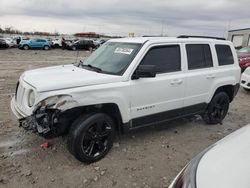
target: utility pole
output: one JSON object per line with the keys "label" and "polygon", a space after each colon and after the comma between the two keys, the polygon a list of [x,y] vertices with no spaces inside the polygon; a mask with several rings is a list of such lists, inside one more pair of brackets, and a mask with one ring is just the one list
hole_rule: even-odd
{"label": "utility pole", "polygon": [[161,36],[163,36],[164,24],[164,19],[162,19],[161,32]]}
{"label": "utility pole", "polygon": [[225,27],[224,34],[224,38],[227,38],[228,31],[230,30],[231,26],[231,24],[232,20],[230,20],[232,19],[228,20],[227,25]]}

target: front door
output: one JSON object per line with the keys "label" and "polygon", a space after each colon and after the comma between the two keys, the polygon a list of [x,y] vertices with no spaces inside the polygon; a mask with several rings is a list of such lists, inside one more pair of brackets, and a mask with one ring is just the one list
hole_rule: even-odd
{"label": "front door", "polygon": [[170,44],[172,45],[156,46],[152,46],[144,57],[140,64],[141,65],[155,65],[157,74],[155,78],[140,78],[135,80],[131,80],[131,92],[130,96],[131,104],[131,112],[132,126],[137,127],[147,125],[152,123],[159,122],[178,116],[182,115],[183,100],[185,87],[186,83],[181,60],[181,46],[178,44]]}

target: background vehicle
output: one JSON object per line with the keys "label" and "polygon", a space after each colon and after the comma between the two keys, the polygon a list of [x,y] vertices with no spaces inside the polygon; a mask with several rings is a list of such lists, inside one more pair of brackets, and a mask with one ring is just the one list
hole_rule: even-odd
{"label": "background vehicle", "polygon": [[249,151],[250,143],[250,125],[247,125],[226,137],[215,144],[209,147],[199,154],[189,162],[177,176],[169,187],[170,188],[237,188],[248,188],[250,185],[250,178],[249,174],[250,164],[249,157],[250,159],[250,149]]}
{"label": "background vehicle", "polygon": [[94,43],[97,48],[101,46],[103,44],[109,40],[107,39],[97,39],[92,41],[94,42]]}
{"label": "background vehicle", "polygon": [[250,67],[249,67],[247,68],[246,68],[241,77],[241,85],[245,90],[250,91]]}
{"label": "background vehicle", "polygon": [[4,38],[4,39],[6,42],[8,46],[8,47],[12,48],[10,47],[15,47],[16,45],[16,44],[13,39],[9,38]]}
{"label": "background vehicle", "polygon": [[51,47],[50,43],[47,40],[43,39],[32,39],[30,40],[22,40],[19,45],[19,47],[18,45],[19,49],[23,49],[26,50],[30,49],[34,49],[41,48],[39,49],[49,50]]}
{"label": "background vehicle", "polygon": [[240,79],[240,69],[236,53],[232,43],[224,40],[201,38],[192,38],[146,37],[144,38],[128,38],[111,40],[102,45],[83,62],[73,65],[67,65],[27,71],[21,76],[17,85],[16,96],[12,98],[11,105],[12,111],[23,127],[36,131],[43,135],[52,134],[57,135],[68,134],[68,147],[70,152],[81,161],[90,163],[102,159],[112,147],[115,130],[123,132],[178,118],[200,114],[206,123],[211,124],[221,123],[227,114],[230,105],[238,91]]}
{"label": "background vehicle", "polygon": [[6,40],[0,38],[0,48],[8,48],[8,43],[7,45]]}
{"label": "background vehicle", "polygon": [[60,39],[54,39],[56,40],[52,40],[52,47],[57,48],[61,48],[62,46],[62,40]]}
{"label": "background vehicle", "polygon": [[68,44],[66,48],[72,50],[91,50],[96,48],[98,47],[94,44],[93,40],[79,40],[70,44]]}
{"label": "background vehicle", "polygon": [[100,44],[100,40],[93,40],[93,42],[96,47],[96,48],[100,47],[101,43]]}
{"label": "background vehicle", "polygon": [[242,73],[249,65],[250,67],[250,46],[243,48],[237,51],[239,60],[239,64],[242,70]]}

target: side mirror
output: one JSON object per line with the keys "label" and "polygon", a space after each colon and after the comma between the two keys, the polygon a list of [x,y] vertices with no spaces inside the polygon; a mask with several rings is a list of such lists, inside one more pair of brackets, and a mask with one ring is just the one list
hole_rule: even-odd
{"label": "side mirror", "polygon": [[151,78],[156,76],[156,74],[155,65],[139,65],[134,73],[132,77],[132,79],[147,78]]}

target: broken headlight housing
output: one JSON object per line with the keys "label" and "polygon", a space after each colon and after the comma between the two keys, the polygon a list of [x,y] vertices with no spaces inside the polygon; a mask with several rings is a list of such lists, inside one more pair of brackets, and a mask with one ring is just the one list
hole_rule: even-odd
{"label": "broken headlight housing", "polygon": [[196,188],[196,175],[198,166],[200,161],[206,152],[212,148],[214,146],[212,145],[200,153],[187,164],[183,169],[177,176],[170,186],[169,188]]}
{"label": "broken headlight housing", "polygon": [[34,105],[35,101],[35,94],[34,90],[30,90],[29,92],[28,99],[28,106],[31,107]]}

